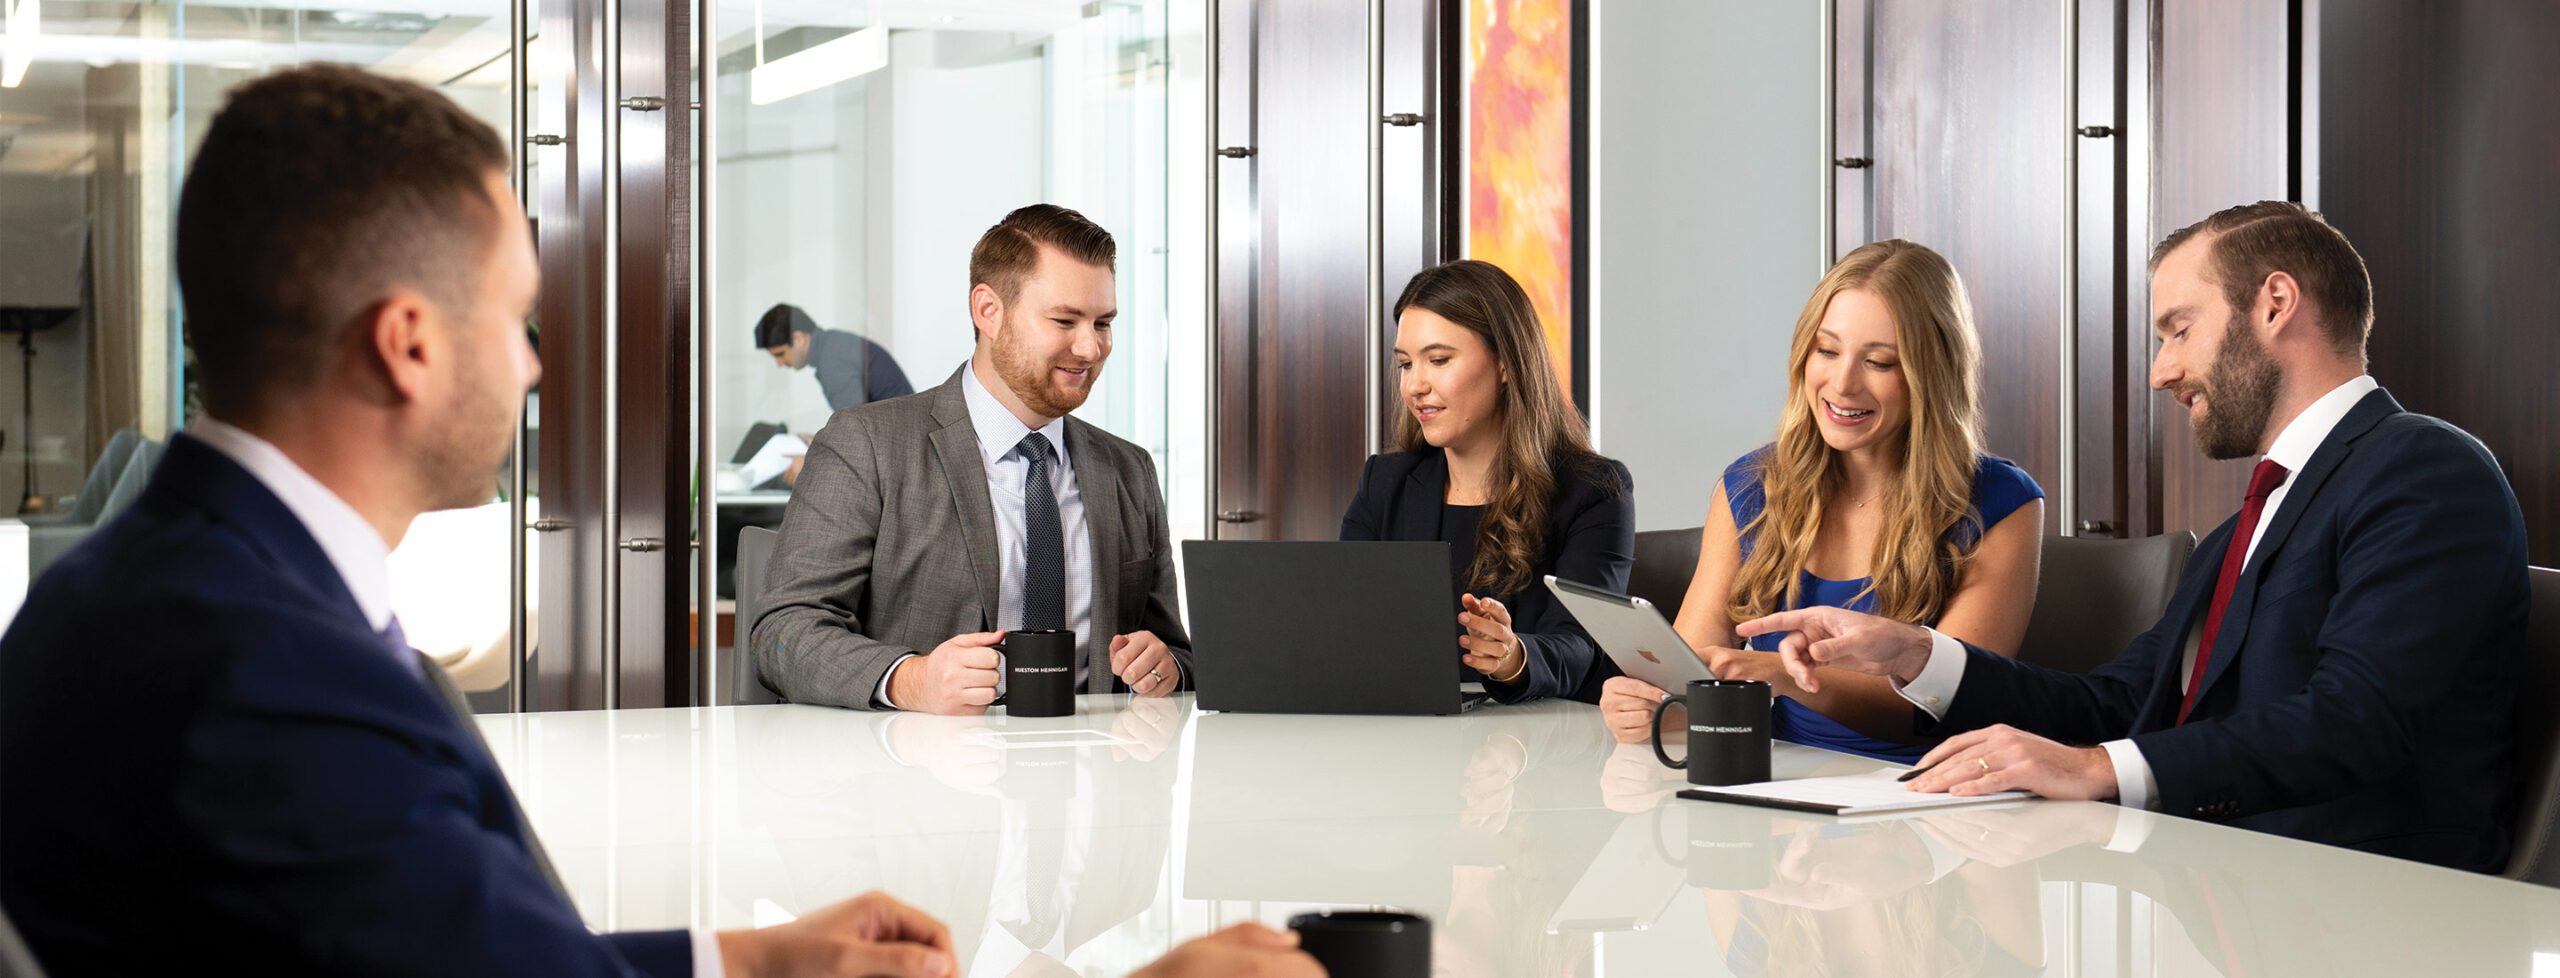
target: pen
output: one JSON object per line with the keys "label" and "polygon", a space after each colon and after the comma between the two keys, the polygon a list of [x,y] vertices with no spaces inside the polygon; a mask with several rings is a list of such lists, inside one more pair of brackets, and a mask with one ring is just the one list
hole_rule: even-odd
{"label": "pen", "polygon": [[1901,775],[1896,779],[1898,783],[1909,782],[1933,769],[1937,764],[1932,764],[1927,766],[1916,768]]}

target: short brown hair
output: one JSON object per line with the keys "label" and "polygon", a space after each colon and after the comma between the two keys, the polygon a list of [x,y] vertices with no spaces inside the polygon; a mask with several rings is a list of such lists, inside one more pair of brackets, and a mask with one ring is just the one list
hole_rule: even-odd
{"label": "short brown hair", "polygon": [[1116,245],[1111,234],[1075,210],[1043,202],[1018,208],[984,233],[972,249],[969,269],[971,289],[984,283],[1008,306],[1017,300],[1024,283],[1036,268],[1041,244],[1049,246],[1084,264],[1110,268],[1116,265]]}
{"label": "short brown hair", "polygon": [[484,181],[507,166],[507,147],[493,130],[432,89],[342,65],[312,65],[278,73],[240,85],[212,121],[185,182],[176,225],[177,271],[204,405],[217,416],[257,410],[268,393],[304,388],[317,381],[340,331],[396,286],[417,288],[439,305],[457,308],[471,299],[497,216]]}
{"label": "short brown hair", "polygon": [[2318,213],[2291,201],[2264,201],[2227,208],[2167,236],[2152,253],[2148,266],[2155,271],[2164,257],[2199,234],[2213,234],[2208,264],[2237,315],[2245,316],[2253,306],[2257,290],[2269,275],[2281,270],[2293,278],[2318,309],[2321,325],[2336,350],[2362,361],[2373,318],[2372,286],[2365,263],[2347,239]]}

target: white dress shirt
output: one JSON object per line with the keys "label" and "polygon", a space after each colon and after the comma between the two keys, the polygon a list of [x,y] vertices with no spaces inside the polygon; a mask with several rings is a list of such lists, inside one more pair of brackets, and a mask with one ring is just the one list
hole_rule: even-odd
{"label": "white dress shirt", "polygon": [[[187,427],[187,433],[247,470],[257,481],[280,500],[318,544],[355,599],[370,628],[379,633],[388,628],[393,617],[388,570],[389,546],[377,530],[347,503],[272,444],[242,429],[205,415]],[[723,978],[725,971],[715,934],[706,930],[692,931],[692,954],[696,978]],[[404,668],[423,676],[414,654],[399,660]]]}
{"label": "white dress shirt", "polygon": [[[1025,489],[1030,461],[1016,449],[1023,439],[1033,433],[980,382],[973,363],[960,370],[962,390],[986,476],[996,526],[1000,574],[995,630],[1009,632],[1020,627],[1028,556]],[[1093,565],[1087,515],[1064,436],[1065,418],[1054,418],[1036,431],[1050,443],[1055,457],[1049,480],[1058,507],[1063,546],[1066,627],[1075,633],[1075,673],[1077,688],[1082,689],[1090,671],[1092,636]],[[900,658],[884,676],[874,699],[887,705],[889,678],[914,653]]]}
{"label": "white dress shirt", "polygon": [[[2299,473],[2334,429],[2363,398],[2380,386],[2370,375],[2359,375],[2318,398],[2280,431],[2264,457],[2286,468],[2287,477],[2271,494],[2244,548],[2244,567],[2251,558],[2265,530],[2286,503],[2293,476]],[[1932,649],[1926,665],[1910,684],[1895,684],[1903,697],[1935,718],[1943,717],[1947,701],[1956,694],[1965,666],[1965,651],[1958,641],[1931,628]],[[2134,742],[2128,738],[2103,743],[2116,775],[2120,805],[2148,810],[2156,807],[2157,788],[2153,772]],[[2197,654],[2198,629],[2188,628],[2177,678],[2191,675]]]}

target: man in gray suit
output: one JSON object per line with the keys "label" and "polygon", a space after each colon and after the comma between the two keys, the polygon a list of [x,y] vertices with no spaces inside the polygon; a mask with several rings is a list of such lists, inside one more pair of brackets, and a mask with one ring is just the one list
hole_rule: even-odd
{"label": "man in gray suit", "polygon": [[766,610],[753,628],[753,654],[764,680],[790,702],[951,714],[981,713],[997,696],[1001,633],[1017,629],[1072,629],[1076,634],[1076,674],[1082,690],[1164,696],[1189,685],[1189,650],[1177,610],[1171,536],[1151,459],[1143,449],[1067,415],[1086,400],[1109,353],[1116,303],[1114,243],[1109,233],[1072,210],[1042,203],[1015,210],[982,236],[970,255],[974,355],[947,382],[919,396],[862,405],[836,413],[813,440],[769,565]]}

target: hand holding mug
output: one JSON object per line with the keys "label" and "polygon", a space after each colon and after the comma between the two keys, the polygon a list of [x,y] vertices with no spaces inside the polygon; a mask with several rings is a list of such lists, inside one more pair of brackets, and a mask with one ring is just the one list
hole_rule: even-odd
{"label": "hand holding mug", "polygon": [[893,668],[888,697],[892,705],[903,710],[944,715],[982,714],[995,698],[1001,659],[995,647],[1004,635],[996,631],[957,635],[927,654],[905,660]]}
{"label": "hand holding mug", "polygon": [[1617,676],[1605,681],[1599,704],[1605,723],[1619,744],[1644,744],[1653,738],[1655,706],[1669,698],[1667,693],[1651,684],[1629,676]]}

